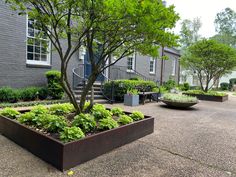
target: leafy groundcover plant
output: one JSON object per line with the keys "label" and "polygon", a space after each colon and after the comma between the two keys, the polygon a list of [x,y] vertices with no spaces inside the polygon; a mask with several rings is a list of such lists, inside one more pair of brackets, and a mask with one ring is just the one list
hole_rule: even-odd
{"label": "leafy groundcover plant", "polygon": [[197,102],[197,98],[195,97],[190,96],[186,95],[176,94],[167,93],[169,94],[164,94],[163,99],[164,100],[170,101],[174,102],[187,103]]}
{"label": "leafy groundcover plant", "polygon": [[27,126],[28,127],[52,137],[60,140],[65,143],[72,141],[78,140],[85,137],[95,133],[116,128],[120,126],[126,125],[131,123],[137,121],[144,119],[144,115],[138,111],[134,111],[131,115],[126,115],[121,108],[114,108],[110,111],[106,109],[104,105],[99,104],[95,104],[90,112],[86,114],[81,113],[78,115],[75,114],[75,110],[72,104],[65,103],[63,104],[55,104],[49,107],[42,105],[34,106],[30,111],[25,113],[21,113],[12,108],[6,108],[0,111],[0,115],[7,117]]}
{"label": "leafy groundcover plant", "polygon": [[224,93],[218,92],[210,90],[211,91],[205,92],[201,90],[189,90],[183,93],[190,94],[202,95],[217,96],[225,96],[228,94]]}

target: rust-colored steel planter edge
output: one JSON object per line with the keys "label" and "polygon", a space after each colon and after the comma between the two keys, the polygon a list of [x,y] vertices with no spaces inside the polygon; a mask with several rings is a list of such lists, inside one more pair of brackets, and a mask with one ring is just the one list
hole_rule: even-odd
{"label": "rust-colored steel planter edge", "polygon": [[154,118],[146,115],[144,120],[139,121],[123,126],[110,130],[102,132],[83,138],[83,139],[67,143],[63,143],[57,140],[43,134],[6,117],[0,116],[0,133],[11,140],[29,151],[40,158],[49,163],[61,171],[70,169],[82,163],[90,160],[96,157],[128,143],[129,143],[154,132]]}
{"label": "rust-colored steel planter edge", "polygon": [[191,96],[196,97],[200,100],[213,101],[219,102],[223,102],[228,100],[228,95],[222,96],[218,96],[208,95],[194,94],[185,93],[183,94]]}

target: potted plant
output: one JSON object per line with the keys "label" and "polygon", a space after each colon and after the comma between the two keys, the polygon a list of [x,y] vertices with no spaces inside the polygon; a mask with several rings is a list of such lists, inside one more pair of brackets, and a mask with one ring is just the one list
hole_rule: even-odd
{"label": "potted plant", "polygon": [[139,105],[139,97],[138,90],[136,89],[130,89],[126,92],[128,93],[124,95],[124,104],[128,106],[135,106]]}

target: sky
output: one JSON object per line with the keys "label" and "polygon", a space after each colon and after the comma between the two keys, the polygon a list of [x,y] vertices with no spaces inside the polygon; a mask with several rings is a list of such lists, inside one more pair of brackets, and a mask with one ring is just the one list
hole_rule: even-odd
{"label": "sky", "polygon": [[191,19],[191,20],[196,17],[200,17],[201,18],[202,26],[199,32],[202,37],[210,37],[214,35],[215,34],[215,30],[214,21],[217,13],[222,11],[223,10],[227,7],[229,7],[235,11],[236,11],[236,0],[166,0],[168,6],[169,5],[174,5],[175,7],[175,11],[179,14],[181,18],[177,24],[175,30],[173,30],[177,33],[179,32],[181,27],[180,22],[184,19]]}

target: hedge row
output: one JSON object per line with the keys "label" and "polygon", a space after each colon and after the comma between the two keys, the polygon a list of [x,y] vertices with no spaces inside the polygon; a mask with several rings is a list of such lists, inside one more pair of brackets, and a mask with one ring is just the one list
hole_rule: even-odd
{"label": "hedge row", "polygon": [[105,95],[109,98],[111,98],[112,92],[112,86],[114,89],[113,91],[114,95],[114,99],[117,101],[123,101],[124,97],[124,94],[126,94],[128,90],[132,89],[136,89],[139,91],[143,91],[148,92],[146,91],[151,91],[155,88],[157,88],[157,87],[156,83],[152,81],[134,80],[115,80],[117,81],[108,82],[104,84],[104,91]]}
{"label": "hedge row", "polygon": [[18,100],[27,101],[33,101],[37,99],[43,100],[47,98],[48,94],[48,91],[46,87],[30,87],[22,89],[15,89],[8,87],[3,87],[1,88],[0,89],[0,102],[5,102],[14,103],[20,101]]}

